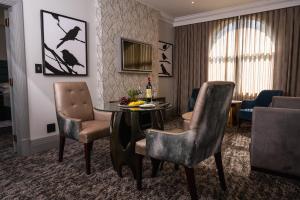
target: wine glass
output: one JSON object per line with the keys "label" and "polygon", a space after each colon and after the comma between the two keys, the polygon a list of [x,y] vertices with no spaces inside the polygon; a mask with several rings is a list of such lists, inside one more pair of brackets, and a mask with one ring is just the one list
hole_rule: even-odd
{"label": "wine glass", "polygon": [[152,88],[152,94],[153,92],[152,96],[153,94],[153,99],[155,99],[158,95],[158,87],[156,83],[153,83]]}
{"label": "wine glass", "polygon": [[141,99],[144,97],[143,94],[143,89],[142,91],[140,84],[138,87],[138,94],[139,92],[138,98]]}

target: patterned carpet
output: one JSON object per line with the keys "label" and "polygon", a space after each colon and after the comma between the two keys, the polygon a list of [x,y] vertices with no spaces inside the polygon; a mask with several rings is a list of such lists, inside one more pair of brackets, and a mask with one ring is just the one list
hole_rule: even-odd
{"label": "patterned carpet", "polygon": [[[92,158],[92,174],[87,176],[84,170],[85,164],[83,156],[83,147],[77,143],[66,145],[64,163],[57,163],[57,156],[58,150],[54,149],[27,157],[17,157],[12,152],[12,146],[7,146],[3,147],[3,143],[11,141],[7,132],[0,132],[0,199],[116,199],[189,199],[184,170],[181,166],[179,171],[173,171],[173,165],[169,163],[165,164],[163,169],[156,178],[150,178],[151,165],[148,159],[144,163],[144,168],[143,191],[137,191],[135,187],[135,183],[131,173],[126,167],[123,170],[124,178],[119,178],[112,168],[110,160],[109,147],[109,142],[108,138],[97,141],[94,145],[94,152]],[[233,130],[227,130],[223,143],[223,163],[228,189],[225,193],[220,189],[213,157],[199,164],[196,170],[196,179],[199,196],[204,199],[300,199],[300,183],[295,181],[258,172],[250,172],[249,157],[249,151],[250,133],[249,128],[242,128],[237,132]],[[166,126],[169,128],[178,126],[179,122],[174,121]]]}

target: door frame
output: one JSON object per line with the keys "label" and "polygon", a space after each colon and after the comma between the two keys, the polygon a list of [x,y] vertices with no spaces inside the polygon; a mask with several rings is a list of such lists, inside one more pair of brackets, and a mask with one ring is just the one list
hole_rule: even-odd
{"label": "door frame", "polygon": [[26,63],[25,48],[24,21],[23,9],[23,5],[22,0],[0,0],[0,4],[5,7],[7,7],[7,14],[9,18],[9,26],[6,32],[6,39],[7,57],[8,67],[10,71],[10,75],[13,80],[11,99],[12,105],[11,104],[12,117],[13,133],[16,137],[16,150],[19,155],[26,155],[30,154],[30,143],[29,120],[28,90],[27,83]]}

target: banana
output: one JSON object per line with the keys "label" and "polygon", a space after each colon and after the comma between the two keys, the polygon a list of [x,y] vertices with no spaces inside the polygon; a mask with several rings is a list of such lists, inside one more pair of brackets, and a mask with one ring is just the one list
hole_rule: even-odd
{"label": "banana", "polygon": [[141,105],[145,103],[145,101],[138,100],[140,101],[135,101],[128,104],[128,106],[137,106]]}

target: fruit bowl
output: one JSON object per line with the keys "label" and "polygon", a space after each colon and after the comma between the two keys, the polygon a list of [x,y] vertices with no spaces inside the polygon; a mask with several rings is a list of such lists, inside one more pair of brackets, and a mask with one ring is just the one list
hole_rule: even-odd
{"label": "fruit bowl", "polygon": [[125,97],[122,97],[120,101],[120,102],[119,106],[124,107],[130,108],[135,107],[139,107],[141,105],[145,104],[145,101],[140,100],[134,101],[129,102],[131,101],[127,98]]}

